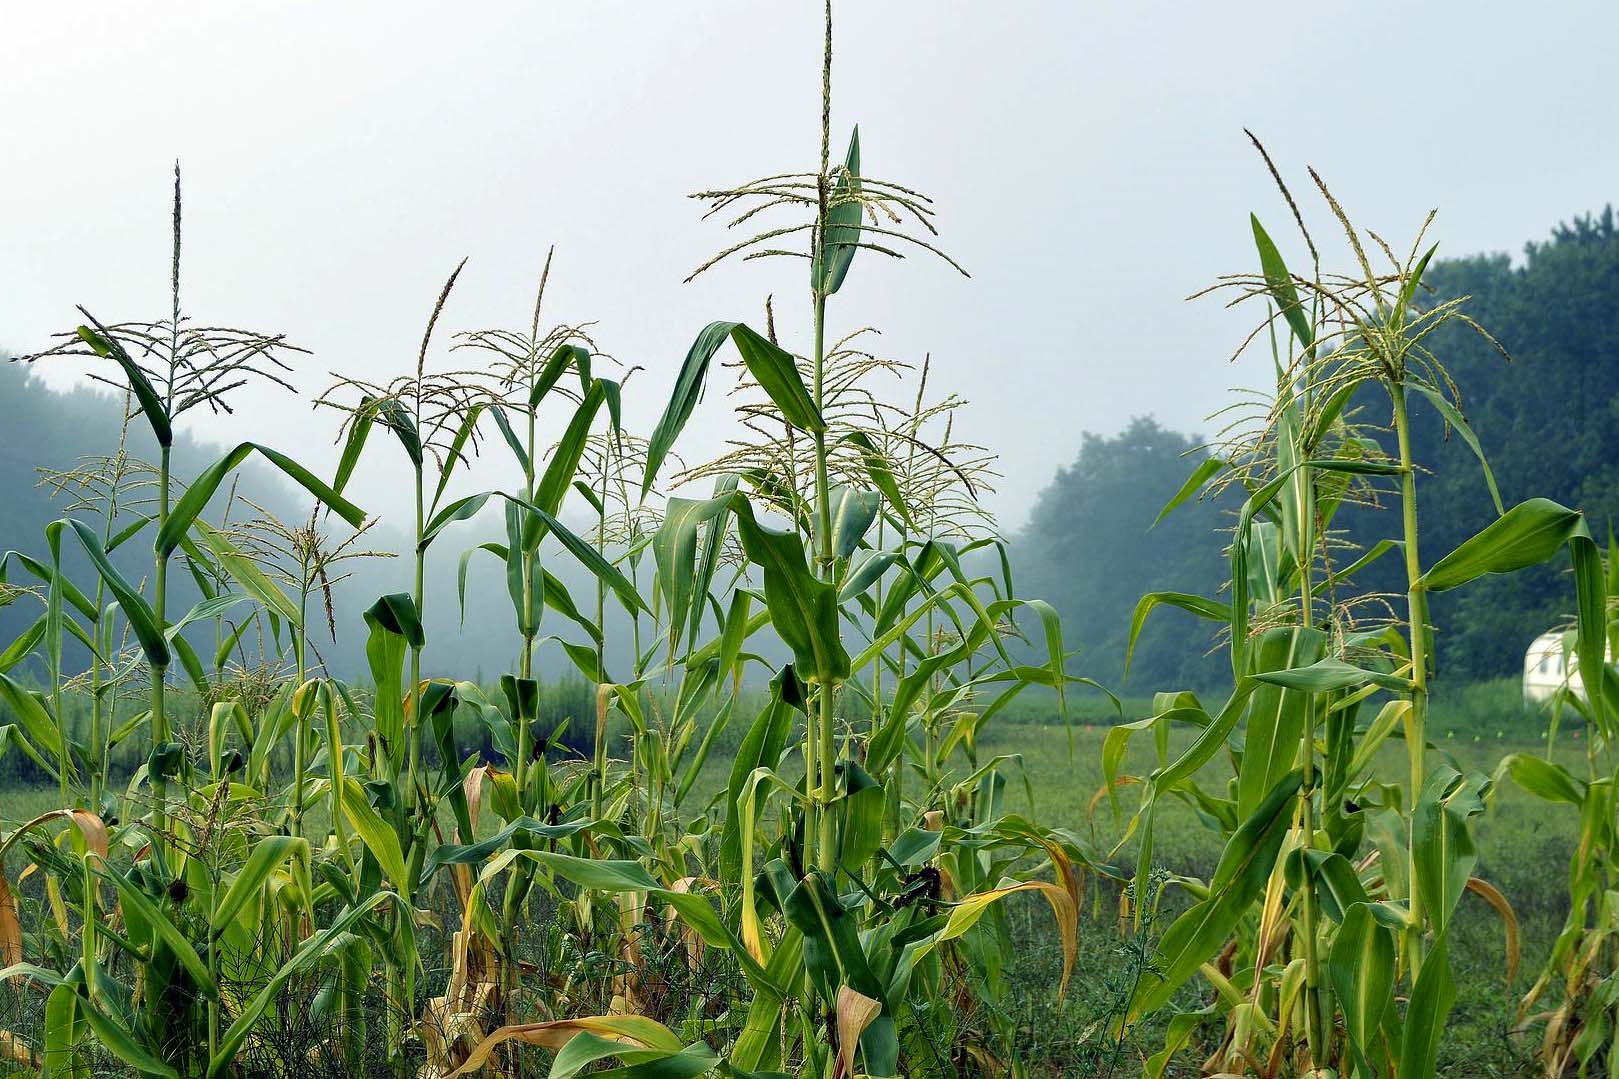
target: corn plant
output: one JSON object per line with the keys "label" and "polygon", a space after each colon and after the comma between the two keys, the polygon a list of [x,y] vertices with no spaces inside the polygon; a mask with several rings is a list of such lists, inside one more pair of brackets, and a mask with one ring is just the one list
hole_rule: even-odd
{"label": "corn plant", "polygon": [[[1017,602],[999,595],[987,606],[964,570],[944,589],[907,578],[926,598],[855,656],[846,647],[843,623],[881,571],[854,580],[849,569],[880,512],[909,516],[891,469],[867,435],[855,441],[861,487],[834,483],[835,448],[850,440],[829,422],[827,311],[860,248],[898,255],[895,244],[941,253],[931,241],[897,226],[907,218],[932,236],[931,208],[922,195],[862,173],[858,135],[840,164],[831,162],[829,124],[823,122],[819,171],[779,176],[700,196],[742,225],[766,210],[797,210],[810,220],[765,228],[699,266],[702,274],[729,257],[798,256],[809,262],[812,348],[802,361],[743,322],[713,322],[698,335],[682,366],[671,401],[649,441],[643,490],[649,489],[707,382],[711,361],[727,341],[735,345],[749,377],[769,401],[754,412],[757,423],[788,432],[786,456],[770,453],[735,477],[722,476],[707,500],[671,500],[653,543],[668,642],[681,641],[706,602],[724,532],[732,527],[761,589],[724,607],[719,638],[684,650],[683,701],[694,679],[718,682],[709,671],[733,669],[750,634],[767,621],[793,656],[773,681],[770,703],[749,728],[727,787],[719,877],[741,885],[737,930],[716,934],[709,914],[684,901],[676,909],[712,944],[730,948],[745,968],[757,998],[727,1058],[733,1069],[783,1068],[795,1042],[806,1074],[861,1060],[869,1074],[894,1075],[930,986],[937,989],[940,951],[970,932],[997,900],[1019,891],[1040,891],[1050,899],[1071,944],[1077,896],[1070,857],[1059,841],[996,816],[946,826],[941,814],[912,824],[885,849],[881,844],[885,794],[876,779],[904,749],[913,715],[903,702],[863,747],[865,762],[839,728],[839,698],[850,680],[898,642],[927,608],[969,611],[971,650],[991,645],[1004,657],[997,621]],[[1058,869],[1059,883],[1010,877],[1011,866],[1028,850],[1044,850]],[[795,713],[803,715],[802,781],[781,772]],[[781,803],[783,832],[765,843],[762,871],[755,851],[766,804]],[[944,911],[930,881],[940,880],[939,858],[949,865],[962,892]],[[1014,682],[1020,676],[1010,664],[968,680],[979,685]],[[830,112],[830,9],[823,61],[823,116]],[[771,528],[758,513],[784,509],[791,528]],[[899,963],[902,941],[923,942],[913,962]],[[808,250],[788,253],[775,246],[802,237]],[[1060,653],[1048,679],[1063,684]],[[802,452],[803,468],[780,466]]]}
{"label": "corn plant", "polygon": [[194,680],[203,681],[202,666],[182,636],[172,632],[167,610],[167,571],[174,551],[201,543],[224,567],[241,570],[242,586],[251,593],[256,582],[228,541],[200,522],[199,517],[225,481],[250,455],[256,454],[355,525],[363,520],[360,511],[288,456],[260,444],[244,441],[191,481],[179,499],[174,498],[171,457],[175,421],[199,406],[229,412],[228,394],[254,380],[286,386],[284,354],[292,350],[280,335],[196,325],[184,314],[181,302],[181,174],[175,169],[169,316],[159,321],[103,324],[82,307],[87,322],[53,348],[30,358],[85,354],[115,362],[117,376],[91,376],[125,388],[149,426],[158,448],[157,507],[146,523],[155,528],[153,572],[150,603],[110,564],[102,539],[83,523],[69,518],[63,532],[76,538],[113,595],[141,645],[150,672],[151,704],[147,722],[152,753],[150,771],[158,851],[162,850],[168,783],[176,757],[165,695],[167,672],[176,654]]}
{"label": "corn plant", "polygon": [[[1519,752],[1503,759],[1495,772],[1498,783],[1510,780],[1529,793],[1577,817],[1578,835],[1569,869],[1570,912],[1537,979],[1520,1002],[1519,1022],[1541,1026],[1539,1056],[1544,1075],[1597,1074],[1616,1060],[1614,1037],[1619,1028],[1619,995],[1615,959],[1619,951],[1619,922],[1614,904],[1616,853],[1613,793],[1619,780],[1619,763],[1615,759],[1614,717],[1619,714],[1619,686],[1611,660],[1619,633],[1619,547],[1610,534],[1607,547],[1603,646],[1605,653],[1600,682],[1591,682],[1580,637],[1592,626],[1584,616],[1564,634],[1565,659],[1578,657],[1578,663],[1564,663],[1570,673],[1550,706],[1555,711],[1546,756]],[[1565,710],[1583,721],[1588,735],[1582,768],[1551,760],[1559,720]]]}
{"label": "corn plant", "polygon": [[[1271,337],[1277,386],[1248,433],[1198,469],[1165,512],[1208,485],[1232,486],[1246,496],[1231,539],[1229,599],[1163,592],[1142,597],[1132,624],[1131,641],[1154,607],[1175,606],[1225,627],[1234,689],[1218,708],[1184,692],[1159,694],[1154,717],[1112,731],[1103,754],[1112,785],[1132,734],[1155,730],[1158,759],[1128,832],[1141,837],[1137,878],[1142,906],[1159,901],[1147,892],[1156,808],[1169,798],[1188,801],[1222,828],[1225,849],[1211,879],[1190,884],[1195,902],[1162,935],[1154,965],[1157,975],[1134,996],[1128,1021],[1160,1008],[1200,972],[1215,993],[1208,1008],[1171,1020],[1166,1048],[1148,1068],[1159,1075],[1205,1019],[1224,1018],[1226,1032],[1206,1066],[1216,1072],[1418,1076],[1434,1075],[1447,1012],[1456,994],[1447,955],[1455,907],[1469,890],[1513,920],[1506,898],[1472,873],[1476,857],[1470,828],[1491,788],[1490,776],[1461,772],[1429,745],[1425,720],[1432,660],[1428,595],[1571,552],[1583,627],[1600,614],[1604,589],[1598,553],[1579,514],[1538,498],[1505,509],[1434,344],[1451,324],[1488,334],[1466,316],[1461,298],[1425,304],[1420,286],[1433,251],[1417,242],[1403,257],[1370,232],[1362,237],[1315,173],[1311,175],[1354,256],[1353,272],[1326,273],[1292,196],[1276,177],[1315,263],[1310,276],[1293,275],[1257,218],[1251,220],[1261,271],[1227,278],[1218,288],[1268,304],[1270,313],[1249,341]],[[1479,534],[1430,565],[1419,554],[1418,463],[1412,457],[1408,403],[1417,397],[1428,402],[1478,455],[1499,517]],[[1398,531],[1366,551],[1345,551],[1332,525],[1343,506],[1390,497],[1399,505]],[[1354,593],[1353,574],[1394,549],[1403,553],[1408,587],[1403,617],[1379,618],[1376,598]],[[1382,783],[1373,766],[1380,745],[1402,735],[1410,767],[1404,786]],[[1387,401],[1396,449],[1384,452],[1360,416],[1377,394]],[[1236,766],[1228,793],[1211,787],[1197,775],[1223,751]],[[1168,730],[1180,722],[1199,728],[1188,748],[1171,756]],[[1582,648],[1581,669],[1600,674],[1601,646]],[[1376,270],[1365,249],[1374,244],[1389,268]],[[1409,1000],[1402,1021],[1395,997]]]}

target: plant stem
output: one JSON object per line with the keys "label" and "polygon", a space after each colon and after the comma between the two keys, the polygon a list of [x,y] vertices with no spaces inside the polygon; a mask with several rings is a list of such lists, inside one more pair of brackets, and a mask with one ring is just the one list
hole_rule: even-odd
{"label": "plant stem", "polygon": [[[524,680],[532,678],[533,627],[534,615],[532,599],[534,566],[534,558],[525,548],[520,555],[522,599],[521,622],[522,649],[519,659],[519,678]],[[514,763],[514,776],[520,800],[526,799],[528,763],[531,752],[532,732],[527,710],[517,707],[517,759]],[[525,466],[525,498],[532,503],[535,498],[534,470],[533,465],[536,437],[536,410],[531,407],[527,413],[526,435],[528,460]],[[526,520],[524,526],[519,527],[515,539],[522,544],[525,538]]]}
{"label": "plant stem", "polygon": [[[421,645],[413,642],[410,647],[410,681],[408,696],[410,705],[407,720],[409,755],[407,778],[407,797],[415,797],[420,756],[421,720],[419,715],[420,693]],[[424,575],[425,553],[421,543],[425,528],[423,468],[418,464],[415,469],[415,534],[413,599],[419,624],[423,625]]]}
{"label": "plant stem", "polygon": [[[600,820],[604,805],[607,750],[606,712],[602,705],[602,685],[606,682],[605,661],[605,607],[606,583],[598,576],[595,582],[595,623],[600,636],[596,643],[596,686],[598,715],[594,733],[590,786],[594,819]],[[596,551],[605,558],[605,533],[607,525],[607,505],[611,447],[610,441],[604,441],[602,453],[602,467],[598,496],[601,507],[598,513]],[[638,663],[639,651],[637,640],[636,657]]]}
{"label": "plant stem", "polygon": [[[1303,876],[1301,895],[1302,942],[1305,962],[1305,1004],[1306,1038],[1312,1065],[1318,1068],[1324,1065],[1326,1056],[1325,1031],[1329,1029],[1324,1011],[1318,943],[1319,934],[1316,889],[1307,854],[1313,846],[1315,826],[1314,820],[1315,774],[1314,745],[1316,721],[1315,696],[1308,693],[1301,695],[1305,718],[1301,747],[1303,779],[1298,793],[1302,836]],[[1312,470],[1306,465],[1299,470],[1299,547],[1301,631],[1308,633],[1313,627],[1313,569],[1315,492]]]}
{"label": "plant stem", "polygon": [[[818,867],[829,873],[836,870],[837,855],[834,845],[834,822],[828,809],[835,789],[835,704],[832,684],[822,678],[817,695],[817,717],[812,739],[817,740],[816,755],[819,759],[819,795],[810,801],[817,818]],[[822,580],[832,584],[834,567],[830,514],[830,490],[826,438],[824,430],[815,432],[816,476],[816,510],[819,524],[817,540],[819,569]],[[817,288],[814,303],[814,347],[813,394],[818,413],[824,408],[825,322],[826,296]],[[821,179],[824,220],[825,180]]]}
{"label": "plant stem", "polygon": [[296,679],[293,701],[294,715],[294,774],[294,786],[292,820],[292,835],[301,837],[304,806],[304,790],[307,767],[307,721],[299,696],[305,681],[306,668],[304,627],[306,619],[309,584],[309,563],[306,555],[302,561],[300,576],[301,586],[299,596],[299,624],[294,633],[294,644]]}
{"label": "plant stem", "polygon": [[[1406,741],[1410,765],[1409,802],[1413,830],[1415,825],[1415,808],[1425,777],[1425,754],[1427,701],[1428,631],[1427,605],[1418,546],[1418,526],[1414,463],[1412,456],[1404,383],[1395,381],[1390,386],[1401,473],[1401,499],[1403,534],[1403,550],[1408,582],[1408,624],[1411,660],[1410,714],[1407,725]],[[1424,940],[1422,899],[1416,885],[1416,854],[1414,831],[1408,840],[1409,851],[1408,880],[1411,918],[1410,957],[1413,980],[1420,971]]]}
{"label": "plant stem", "polygon": [[[154,750],[166,744],[171,738],[165,703],[166,665],[153,664],[151,672],[150,742]],[[166,848],[168,781],[161,768],[155,768],[150,777],[156,807],[154,817],[154,849],[161,857]],[[159,486],[159,512],[156,526],[160,534],[166,526],[170,511],[171,453],[169,445],[160,447]],[[155,555],[154,576],[154,619],[161,632],[166,626],[165,614],[167,555],[160,551]]]}

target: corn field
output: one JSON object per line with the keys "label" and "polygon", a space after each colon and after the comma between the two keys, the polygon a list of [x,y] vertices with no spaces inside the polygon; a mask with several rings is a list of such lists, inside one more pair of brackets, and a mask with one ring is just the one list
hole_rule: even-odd
{"label": "corn field", "polygon": [[[840,321],[838,300],[870,259],[925,258],[956,274],[926,194],[865,169],[859,132],[832,131],[832,11],[826,11],[818,166],[696,194],[728,239],[691,274],[743,273],[751,259],[803,259],[808,301],[726,313],[694,334],[657,426],[637,434],[622,422],[633,373],[597,344],[598,325],[546,321],[547,258],[532,307],[507,328],[453,330],[457,265],[427,310],[420,348],[386,383],[338,375],[313,404],[342,451],[329,477],[271,445],[243,441],[197,475],[175,475],[170,450],[187,411],[226,409],[235,390],[308,372],[305,354],[281,334],[211,326],[183,306],[181,185],[175,170],[170,309],[151,321],[103,321],[91,304],[25,361],[88,357],[128,406],[124,451],[78,464],[67,509],[32,549],[0,555],[0,603],[29,611],[27,629],[0,649],[0,752],[24,756],[54,784],[54,808],[24,821],[0,807],[0,1068],[47,1077],[514,1076],[1032,1076],[1026,1025],[1006,1004],[1015,925],[1032,925],[1061,958],[1042,995],[1112,976],[1080,963],[1082,935],[1126,942],[1137,967],[1096,1027],[1095,1075],[1413,1078],[1435,1076],[1454,998],[1451,924],[1469,893],[1497,912],[1515,964],[1515,907],[1477,868],[1474,828],[1498,787],[1513,783],[1578,821],[1568,920],[1521,1009],[1543,1075],[1604,1075],[1619,1064],[1619,674],[1608,661],[1619,642],[1619,555],[1575,512],[1542,498],[1505,506],[1434,341],[1442,326],[1483,334],[1461,300],[1429,301],[1424,237],[1399,250],[1355,225],[1318,175],[1298,199],[1256,141],[1299,251],[1293,266],[1254,216],[1255,269],[1219,279],[1207,294],[1253,313],[1253,332],[1234,351],[1269,350],[1272,392],[1233,404],[1216,450],[1163,511],[1209,491],[1236,492],[1242,512],[1212,543],[1229,555],[1229,587],[1215,596],[1155,591],[1136,607],[1130,639],[1164,606],[1215,626],[1231,672],[1224,700],[1161,686],[1149,715],[1108,729],[1096,806],[1110,836],[1008,809],[1021,761],[980,752],[979,738],[1025,692],[1066,717],[1069,692],[1108,693],[1075,669],[1055,609],[1014,589],[1014,566],[979,497],[994,480],[994,456],[957,433],[958,397],[928,385],[929,368],[880,355],[873,329]],[[1488,774],[1464,769],[1428,735],[1436,593],[1567,556],[1573,657],[1584,687],[1559,705],[1589,731],[1583,771],[1520,751]],[[333,583],[376,552],[356,466],[375,455],[407,464],[410,548],[360,624],[368,670],[346,681],[319,658]],[[1496,520],[1453,552],[1426,551],[1407,406],[1420,398],[1479,456]],[[432,677],[424,583],[454,572],[465,617],[508,626],[517,663],[495,679]],[[1218,865],[1197,879],[1154,856],[1159,818],[1187,805],[1220,837]],[[310,510],[296,523],[242,507],[233,486],[249,461],[284,476]],[[688,464],[676,452],[704,391],[736,402],[724,455]],[[1349,505],[1384,506],[1391,531],[1371,549],[1349,548],[1333,520]],[[512,488],[451,497],[452,481],[482,455],[516,466]],[[568,730],[548,692],[563,674],[589,687],[589,717]],[[1355,576],[1378,558],[1404,564],[1404,595],[1359,593]],[[1305,202],[1351,258],[1324,266]],[[473,563],[499,566],[505,593],[468,588]],[[458,546],[474,519],[500,521],[499,540]],[[150,569],[132,578],[118,560],[150,544]],[[1403,759],[1398,779],[1376,767],[1389,748]],[[174,579],[202,599],[176,610]],[[559,563],[593,582],[570,593]],[[609,616],[633,628],[610,650]],[[549,642],[568,668],[540,669]]]}

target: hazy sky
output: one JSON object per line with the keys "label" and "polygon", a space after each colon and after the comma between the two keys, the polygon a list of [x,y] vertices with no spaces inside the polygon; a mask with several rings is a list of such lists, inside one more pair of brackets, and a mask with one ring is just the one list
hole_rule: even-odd
{"label": "hazy sky", "polygon": [[[170,170],[177,157],[185,169],[187,309],[201,320],[280,330],[312,352],[296,381],[312,397],[334,369],[381,378],[412,365],[427,311],[449,269],[471,255],[443,327],[525,326],[546,247],[558,248],[547,311],[570,320],[598,319],[602,347],[648,369],[631,384],[629,422],[650,428],[695,331],[713,318],[753,318],[772,291],[785,344],[808,346],[804,264],[730,264],[688,286],[680,281],[728,238],[686,193],[817,164],[821,11],[815,2],[459,3],[33,3],[9,3],[1,16],[0,347],[23,352],[76,321],[75,302],[111,321],[165,312]],[[1012,527],[1087,430],[1111,433],[1142,412],[1197,430],[1230,386],[1264,376],[1224,362],[1249,320],[1182,297],[1221,273],[1254,265],[1246,213],[1255,208],[1280,236],[1287,216],[1241,129],[1254,128],[1302,194],[1314,163],[1357,219],[1401,245],[1432,206],[1444,253],[1509,250],[1611,197],[1619,162],[1611,119],[1619,78],[1610,56],[1619,16],[1615,4],[1421,4],[956,3],[844,1],[837,9],[834,142],[861,124],[865,172],[924,189],[937,200],[943,243],[974,275],[967,281],[927,258],[897,264],[863,251],[832,311],[833,329],[879,325],[886,352],[913,360],[931,351],[938,378],[970,399],[966,434],[1001,451],[1005,478],[992,505]],[[331,418],[275,391],[240,397],[238,421],[198,420],[199,435],[269,440],[331,469]],[[731,420],[722,394],[710,393],[680,448],[690,460],[721,443]],[[361,477],[380,489],[393,475],[377,463]]]}

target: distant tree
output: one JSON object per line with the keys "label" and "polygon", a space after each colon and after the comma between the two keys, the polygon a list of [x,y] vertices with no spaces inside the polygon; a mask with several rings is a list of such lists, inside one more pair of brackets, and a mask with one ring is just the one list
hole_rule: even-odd
{"label": "distant tree", "polygon": [[[1131,614],[1140,595],[1151,590],[1175,590],[1212,594],[1226,578],[1223,528],[1228,525],[1220,503],[1188,502],[1155,527],[1152,522],[1204,455],[1198,438],[1166,430],[1151,418],[1137,417],[1116,437],[1086,433],[1074,463],[1062,468],[1042,494],[1014,545],[1019,592],[1044,597],[1063,614],[1065,641],[1081,651],[1074,668],[1111,685],[1121,685]],[[1167,608],[1154,614],[1136,650],[1127,688],[1140,692],[1210,685],[1222,676],[1223,664],[1206,654],[1214,645],[1207,623]]]}

